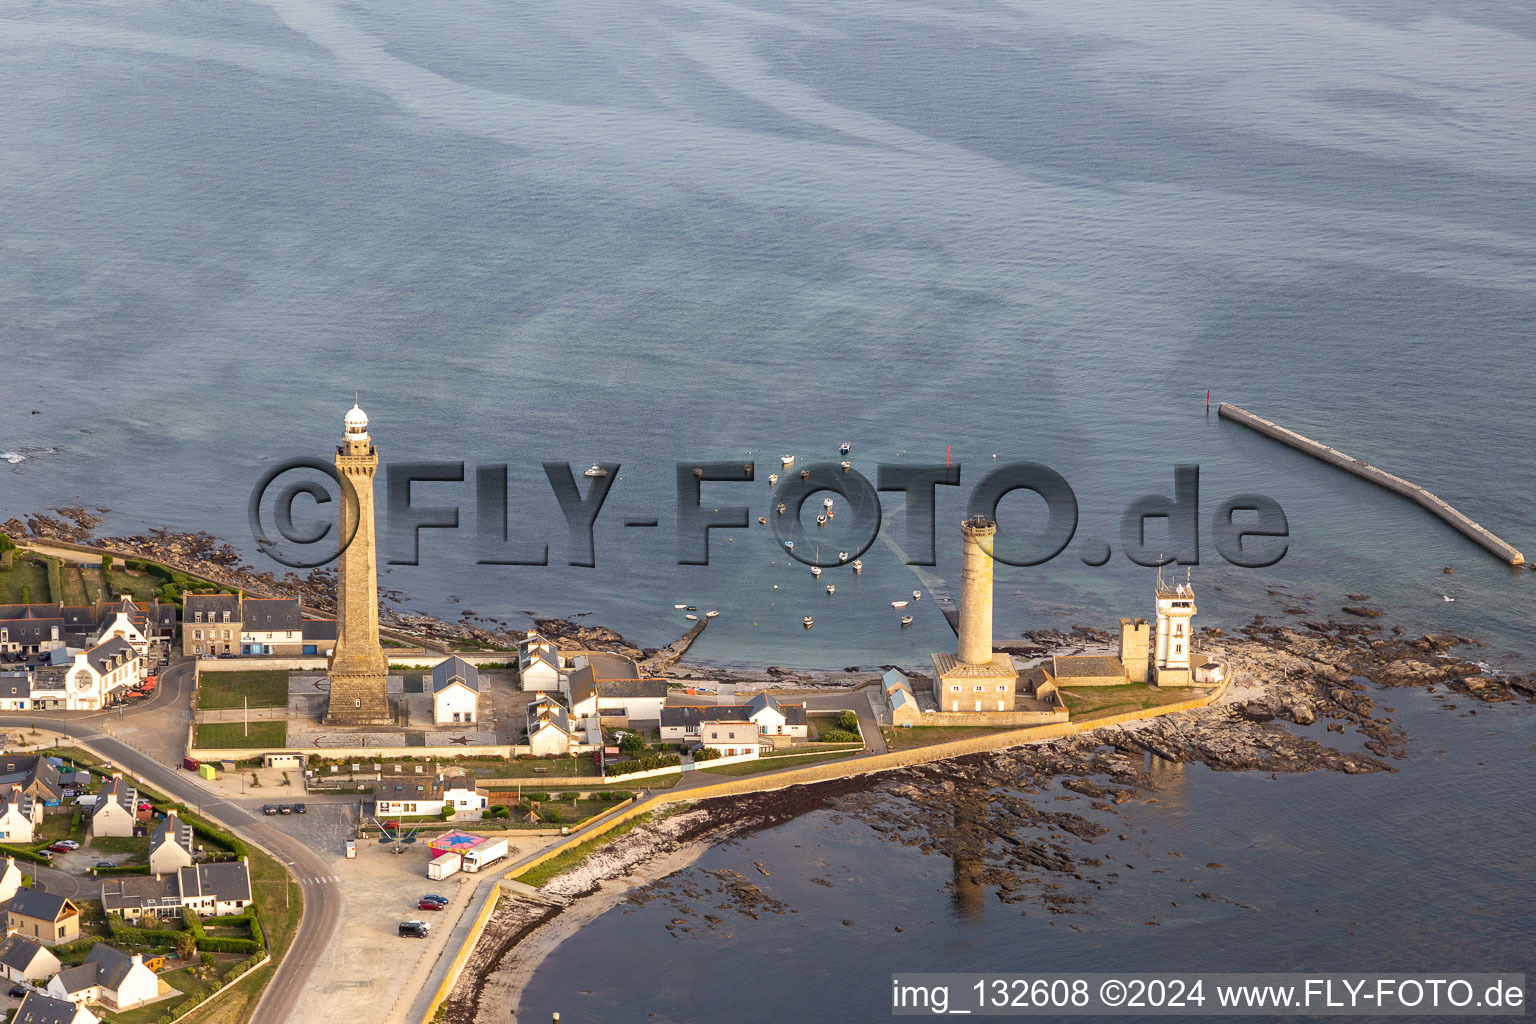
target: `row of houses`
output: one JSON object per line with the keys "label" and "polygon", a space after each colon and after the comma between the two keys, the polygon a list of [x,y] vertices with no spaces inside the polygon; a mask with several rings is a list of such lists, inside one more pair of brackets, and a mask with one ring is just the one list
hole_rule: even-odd
{"label": "row of houses", "polygon": [[667,701],[668,685],[664,678],[646,676],[633,659],[612,653],[584,650],[561,650],[537,632],[530,632],[518,647],[522,689],[539,694],[526,707],[528,742],[533,755],[566,755],[601,744],[603,727],[624,728],[639,723],[659,723]]}
{"label": "row of houses", "polygon": [[[96,943],[81,964],[65,968],[48,948],[18,933],[11,933],[0,944],[0,975],[17,984],[46,983],[46,987],[28,994],[29,1001],[41,993],[47,996],[48,1003],[34,1005],[34,1009],[63,1015],[64,1020],[78,1020],[77,1010],[88,1004],[98,1004],[115,1011],[127,1010],[156,1000],[160,995],[161,982],[141,954],[129,954],[106,943]],[[98,1019],[92,1013],[87,1019]]]}
{"label": "row of houses", "polygon": [[98,601],[91,605],[39,604],[0,605],[0,653],[29,658],[69,647],[84,648],[107,636],[118,636],[128,641],[142,657],[152,642],[170,642],[174,637],[178,617],[174,604],[154,600],[141,604],[125,597]]}
{"label": "row of houses", "polygon": [[[0,616],[23,616],[0,621],[0,647],[13,652],[23,663],[0,674],[0,710],[102,710],[142,684],[149,674],[153,646],[164,641],[167,628],[174,633],[175,607],[154,602],[143,608],[127,597],[113,602],[98,602],[89,616],[65,619],[63,613],[79,610],[53,605],[0,606]],[[46,624],[47,636],[40,632]]]}
{"label": "row of houses", "polygon": [[247,598],[240,594],[200,594],[184,593],[183,598],[182,653],[188,657],[253,656],[331,656],[339,633],[336,619],[306,618],[297,598]]}

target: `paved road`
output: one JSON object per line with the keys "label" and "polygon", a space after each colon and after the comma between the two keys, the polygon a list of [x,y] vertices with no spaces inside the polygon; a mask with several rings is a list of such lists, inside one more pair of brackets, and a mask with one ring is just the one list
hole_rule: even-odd
{"label": "paved road", "polygon": [[[86,714],[48,711],[0,713],[0,722],[48,722],[48,728],[70,737],[157,789],[232,830],[277,858],[299,879],[324,879],[332,874],[329,865],[305,843],[268,825],[263,818],[197,784],[193,776],[163,764],[101,731],[116,720],[134,718],[174,708],[191,689],[191,662],[182,662],[167,668],[155,695],[147,702],[109,711]],[[339,885],[334,881],[312,881],[305,885],[305,908],[295,936],[253,1015],[254,1020],[278,1022],[289,1019],[308,977],[324,951],[339,921],[342,901]],[[72,881],[81,897],[99,897],[99,890],[93,880],[77,879],[59,870],[37,866],[46,887],[63,895]]]}

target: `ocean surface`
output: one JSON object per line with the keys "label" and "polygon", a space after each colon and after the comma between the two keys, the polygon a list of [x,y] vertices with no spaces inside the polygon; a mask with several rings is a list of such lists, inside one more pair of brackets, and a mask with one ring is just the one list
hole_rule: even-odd
{"label": "ocean surface", "polygon": [[[460,529],[424,532],[419,565],[385,565],[380,580],[437,616],[581,615],[655,647],[687,627],[675,602],[722,611],[692,651],[701,664],[919,667],[954,640],[938,609],[958,565],[958,530],[971,489],[996,464],[1036,460],[1067,478],[1081,507],[1076,540],[1052,563],[998,571],[996,636],[1150,613],[1151,572],[1123,557],[1118,520],[1138,496],[1172,492],[1175,464],[1200,465],[1199,624],[1233,626],[1297,603],[1267,593],[1278,583],[1323,615],[1362,592],[1405,628],[1477,635],[1492,663],[1529,664],[1532,583],[1412,505],[1206,413],[1207,391],[1423,484],[1533,555],[1532,326],[1535,321],[1536,12],[1529,4],[1331,3],[781,3],[351,4],[277,0],[253,3],[0,3],[0,341],[6,372],[0,429],[0,517],[74,504],[109,507],[107,534],[166,526],[227,536],[261,569],[245,510],[259,476],[289,457],[328,457],[356,394],[385,462],[508,463],[513,535],[550,544],[549,566],[477,565],[473,483],[417,485],[417,502],[461,506]],[[1341,870],[1417,842],[1426,873],[1411,899],[1426,929],[1474,918],[1494,932],[1530,926],[1529,876],[1519,905],[1472,899],[1464,877],[1479,858],[1528,861],[1530,717],[1512,709],[1493,736],[1430,710],[1415,725],[1420,759],[1390,778],[1261,781],[1189,772],[1181,814],[1165,802],[1136,812],[1167,849],[1261,827],[1310,848],[1305,859],[1260,849],[1237,871],[1246,886],[1373,926],[1372,946],[1324,929],[1302,946],[1266,930],[1301,963],[1409,953],[1400,873],[1338,891]],[[886,494],[885,528],[858,577],[839,569],[816,581],[755,518],[774,515],[767,475],[782,454],[834,463],[845,440],[855,469],[959,460],[963,485],[940,494],[938,565],[912,568],[900,495]],[[939,864],[850,840],[837,851],[941,929],[932,946],[959,968],[968,943],[997,942],[1018,957],[1174,954],[1141,930],[1096,928],[1096,947],[944,917]],[[709,566],[677,565],[675,466],[751,459],[756,483],[703,485],[706,509],[750,505],[751,529],[712,531]],[[1222,498],[1255,491],[1279,501],[1291,526],[1287,556],[1268,570],[1235,569],[1215,553],[1209,518]],[[596,528],[596,567],[575,567],[542,461],[622,463]],[[842,931],[781,941],[746,928],[737,955],[784,970],[850,946]],[[618,917],[579,939],[624,950],[640,975],[674,954],[665,945],[624,944]],[[1229,950],[1241,917],[1191,924],[1177,954]],[[1359,803],[1414,810],[1401,841],[1361,833]],[[1017,491],[998,510],[1004,530],[1039,528],[1040,501]],[[857,543],[848,515],[815,532],[822,556]],[[788,994],[830,1005],[847,972]],[[927,594],[904,631],[889,604],[916,589]],[[562,951],[534,987],[546,995],[573,962]],[[824,826],[810,819],[761,838],[770,845]],[[1083,563],[1086,540],[1114,547],[1104,567]],[[716,1019],[715,1006],[690,1002],[673,1014]],[[1117,899],[1155,898],[1126,882]],[[1462,828],[1421,827],[1454,814]]]}

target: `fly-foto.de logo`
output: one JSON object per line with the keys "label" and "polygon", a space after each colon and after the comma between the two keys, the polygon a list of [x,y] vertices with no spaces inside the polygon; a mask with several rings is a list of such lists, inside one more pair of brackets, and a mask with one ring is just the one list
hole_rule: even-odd
{"label": "fly-foto.de logo", "polygon": [[[725,504],[747,499],[758,469],[750,462],[676,462],[673,519],[678,565],[708,565],[710,531],[769,526],[786,554],[803,563],[828,568],[865,553],[874,542],[882,525],[881,492],[903,494],[906,515],[904,545],[908,565],[935,565],[935,512],[938,487],[961,487],[962,463],[878,465],[875,482],[843,463],[816,463],[798,469],[782,466],[765,505]],[[485,565],[548,565],[548,532],[543,524],[510,520],[507,464],[435,462],[391,462],[383,466],[383,522],[387,565],[418,565],[421,530],[460,530],[461,511],[473,508],[475,561]],[[336,559],[362,528],[373,529],[373,475],[339,468],[319,459],[296,458],[269,468],[252,490],[247,513],[259,550],[291,568],[318,568]],[[983,516],[999,525],[990,555],[1013,567],[1044,564],[1067,551],[1078,531],[1079,505],[1073,489],[1059,473],[1040,463],[1023,461],[997,465],[980,478],[967,497],[967,516]],[[1141,566],[1200,563],[1202,515],[1198,465],[1174,466],[1173,495],[1147,494],[1132,501],[1120,516],[1119,550]],[[1233,566],[1260,568],[1277,564],[1288,551],[1290,527],[1280,503],[1259,493],[1241,493],[1215,503],[1206,522],[1217,553]],[[565,461],[541,464],[563,518],[571,566],[596,566],[594,527],[619,474],[620,463],[598,463],[579,473]],[[1044,499],[1046,515],[1010,524],[997,511],[1005,496],[1022,489]],[[837,553],[818,543],[802,512],[815,499],[816,520],[844,516]],[[1092,536],[1079,541],[1075,552],[1085,565],[1102,566],[1114,555],[1111,541]],[[461,484],[460,500],[445,504],[439,487],[431,505],[412,492],[415,484]],[[661,518],[625,518],[624,527],[659,528]]]}

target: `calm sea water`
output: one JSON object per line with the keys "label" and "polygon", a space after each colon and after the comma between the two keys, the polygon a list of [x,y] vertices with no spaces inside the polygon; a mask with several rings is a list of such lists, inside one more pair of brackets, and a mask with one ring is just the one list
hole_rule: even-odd
{"label": "calm sea water", "polygon": [[[1202,520],[1230,493],[1263,491],[1287,509],[1294,537],[1286,560],[1262,573],[1223,566],[1205,537],[1200,621],[1231,626],[1277,608],[1265,588],[1282,581],[1326,611],[1363,592],[1411,629],[1452,629],[1484,637],[1490,657],[1528,653],[1531,584],[1412,506],[1204,413],[1206,389],[1421,482],[1535,554],[1530,502],[1536,207],[1531,191],[1536,15],[1529,6],[1387,2],[1038,4],[752,3],[360,5],[278,0],[265,3],[3,4],[0,23],[0,344],[7,370],[0,443],[0,513],[74,503],[110,506],[109,532],[161,525],[217,531],[256,556],[244,515],[250,487],[274,459],[328,453],[356,391],[386,460],[510,462],[517,530],[550,541],[550,567],[476,566],[472,484],[419,487],[422,500],[462,504],[464,529],[425,535],[421,563],[380,577],[436,615],[588,614],[646,646],[669,642],[685,625],[674,602],[723,610],[695,649],[700,661],[748,665],[917,665],[953,639],[931,600],[902,631],[888,603],[916,588],[944,592],[959,555],[953,524],[992,457],[1046,462],[1070,480],[1082,507],[1078,537],[1111,540],[1117,556],[1096,570],[1069,551],[1047,566],[999,571],[997,634],[1148,612],[1149,573],[1119,555],[1118,515],[1138,495],[1170,491],[1176,462],[1202,466]],[[878,543],[861,578],[787,565],[768,529],[715,533],[709,567],[675,565],[673,467],[678,461],[757,458],[759,483],[707,486],[705,502],[771,514],[767,472],[782,453],[833,461],[844,439],[871,478],[878,463],[960,459],[965,487],[940,501],[940,564],[919,574]],[[541,460],[624,464],[597,529],[597,567],[573,568]],[[1190,781],[1217,803],[1330,820],[1368,788],[1407,784],[1392,780]],[[1467,913],[1464,889],[1429,888],[1432,921]],[[1489,764],[1524,772],[1530,744],[1493,739]],[[1329,832],[1314,884],[1349,853],[1345,834]],[[1003,523],[1030,524],[1034,499],[1015,494],[1001,508]],[[1448,835],[1432,854],[1462,864],[1472,842]],[[828,552],[850,543],[843,516],[823,532]],[[905,516],[890,503],[886,537],[905,544]],[[655,515],[658,530],[624,529],[624,518]]]}

